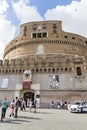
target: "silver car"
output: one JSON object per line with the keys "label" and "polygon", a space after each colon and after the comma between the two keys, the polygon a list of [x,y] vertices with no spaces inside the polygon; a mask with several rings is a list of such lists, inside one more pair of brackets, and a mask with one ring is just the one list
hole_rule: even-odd
{"label": "silver car", "polygon": [[83,101],[77,101],[73,102],[70,106],[70,110],[69,108],[70,112],[87,112],[87,102]]}

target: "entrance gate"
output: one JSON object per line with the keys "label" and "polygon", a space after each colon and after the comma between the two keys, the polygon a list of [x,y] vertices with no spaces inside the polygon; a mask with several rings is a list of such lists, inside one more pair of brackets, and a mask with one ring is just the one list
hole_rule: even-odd
{"label": "entrance gate", "polygon": [[24,97],[25,102],[26,100],[26,104],[27,106],[27,102],[28,100],[32,100],[33,103],[34,101],[34,93],[32,92],[25,92],[23,97]]}

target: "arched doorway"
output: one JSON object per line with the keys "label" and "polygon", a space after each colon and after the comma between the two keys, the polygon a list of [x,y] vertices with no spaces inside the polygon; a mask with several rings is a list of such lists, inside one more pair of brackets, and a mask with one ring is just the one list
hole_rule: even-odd
{"label": "arched doorway", "polygon": [[28,99],[29,100],[33,100],[31,101],[34,102],[34,93],[32,92],[25,92],[23,96],[23,97],[26,102],[26,106],[27,104]]}

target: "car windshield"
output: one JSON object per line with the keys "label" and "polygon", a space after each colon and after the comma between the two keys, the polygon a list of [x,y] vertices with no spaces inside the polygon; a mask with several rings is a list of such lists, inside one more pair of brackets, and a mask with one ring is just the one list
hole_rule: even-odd
{"label": "car windshield", "polygon": [[81,102],[74,102],[73,105],[81,105],[83,103]]}
{"label": "car windshield", "polygon": [[84,102],[84,105],[87,105],[87,102]]}

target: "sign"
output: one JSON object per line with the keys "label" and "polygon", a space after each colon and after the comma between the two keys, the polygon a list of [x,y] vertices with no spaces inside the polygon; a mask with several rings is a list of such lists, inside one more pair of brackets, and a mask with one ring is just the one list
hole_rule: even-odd
{"label": "sign", "polygon": [[30,84],[32,83],[28,82],[23,82],[23,90],[30,90]]}

